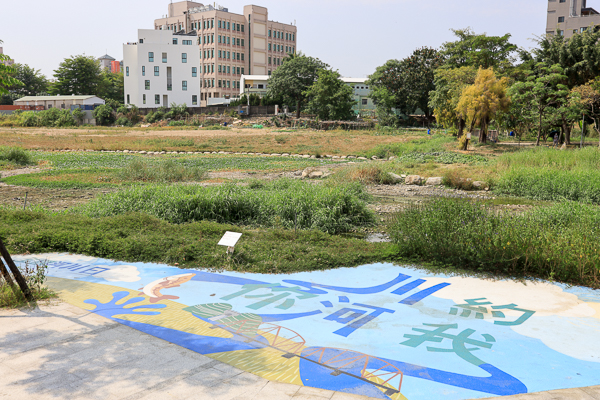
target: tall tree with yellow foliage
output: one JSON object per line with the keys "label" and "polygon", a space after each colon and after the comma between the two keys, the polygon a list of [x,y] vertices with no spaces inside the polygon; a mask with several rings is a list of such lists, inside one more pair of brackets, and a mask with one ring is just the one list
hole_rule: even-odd
{"label": "tall tree with yellow foliage", "polygon": [[510,104],[510,100],[507,95],[508,78],[497,79],[493,68],[479,68],[474,84],[464,88],[456,108],[457,114],[468,123],[470,127],[471,132],[476,125],[480,127],[479,143],[485,143],[487,140],[487,132],[490,121],[492,121],[498,112],[507,110]]}

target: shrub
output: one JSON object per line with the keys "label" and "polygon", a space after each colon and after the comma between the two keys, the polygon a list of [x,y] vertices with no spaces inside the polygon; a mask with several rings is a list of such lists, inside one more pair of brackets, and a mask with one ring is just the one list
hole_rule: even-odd
{"label": "shrub", "polygon": [[72,114],[77,123],[79,124],[83,123],[83,121],[85,117],[85,112],[79,108],[77,108],[73,110]]}
{"label": "shrub", "polygon": [[101,105],[97,107],[93,112],[93,114],[97,124],[105,126],[114,123],[115,119],[113,108],[106,104],[105,105]]}
{"label": "shrub", "polygon": [[478,271],[525,276],[533,276],[565,282],[600,287],[600,247],[597,242],[597,237],[600,232],[600,211],[597,207],[571,202],[567,202],[540,208],[521,214],[502,212],[489,208],[484,203],[472,203],[459,199],[437,199],[424,204],[410,206],[399,214],[391,230],[391,236],[399,251],[399,256],[409,256]]}
{"label": "shrub", "polygon": [[10,147],[6,148],[0,148],[0,160],[7,161],[19,165],[29,165],[33,163],[31,156],[28,152],[20,148]]}
{"label": "shrub", "polygon": [[442,181],[443,185],[453,188],[464,190],[473,190],[473,183],[471,179],[466,179],[460,176],[458,171],[454,170],[448,170],[444,175]]}
{"label": "shrub", "polygon": [[131,127],[133,124],[128,118],[124,117],[119,117],[121,118],[117,119],[115,124],[119,126]]}

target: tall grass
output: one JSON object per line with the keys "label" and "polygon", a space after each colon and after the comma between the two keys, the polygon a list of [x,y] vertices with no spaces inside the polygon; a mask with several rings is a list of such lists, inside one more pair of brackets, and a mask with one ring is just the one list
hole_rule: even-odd
{"label": "tall grass", "polygon": [[399,255],[416,257],[478,271],[525,276],[533,276],[571,283],[600,287],[600,209],[594,206],[579,203],[567,202],[548,207],[538,208],[523,214],[517,214],[493,210],[480,203],[471,203],[463,200],[447,199],[437,199],[424,204],[411,206],[399,214],[391,232],[392,239],[398,245]]}
{"label": "tall grass", "polygon": [[178,163],[173,160],[169,160],[157,162],[151,162],[140,159],[135,159],[118,172],[118,176],[124,181],[143,182],[182,182],[199,181],[206,178],[206,171],[197,166],[188,166]]}
{"label": "tall grass", "polygon": [[[47,267],[47,263],[41,263],[31,264],[27,263],[19,269],[29,288],[35,301],[39,300],[43,300],[55,297],[57,295],[45,286]],[[11,286],[0,274],[0,308],[16,308],[27,304],[27,301],[17,284],[13,281],[14,286]]]}
{"label": "tall grass", "polygon": [[567,151],[561,151],[554,149],[539,148],[510,154],[505,154],[498,158],[497,165],[499,176],[496,189],[499,193],[542,200],[572,200],[600,204],[600,150],[596,148],[586,148],[581,150]]}
{"label": "tall grass", "polygon": [[82,207],[79,211],[91,217],[102,217],[119,215],[132,212],[141,212],[177,224],[206,220],[222,223],[270,226],[278,226],[286,228],[314,229],[329,233],[338,233],[350,231],[358,227],[374,225],[375,219],[374,214],[368,210],[366,203],[367,194],[361,185],[319,185],[289,180],[281,180],[267,184],[242,187],[233,184],[211,187],[176,185],[171,186],[155,185],[141,187],[137,186],[104,196]]}
{"label": "tall grass", "polygon": [[387,158],[391,156],[400,156],[412,153],[433,153],[446,151],[448,149],[448,145],[455,142],[455,139],[449,136],[435,135],[436,136],[426,137],[405,142],[394,143],[379,145],[364,154],[369,157],[376,156],[380,158]]}

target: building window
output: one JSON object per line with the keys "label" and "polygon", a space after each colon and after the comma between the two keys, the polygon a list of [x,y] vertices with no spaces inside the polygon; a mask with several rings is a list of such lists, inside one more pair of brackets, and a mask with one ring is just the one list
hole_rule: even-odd
{"label": "building window", "polygon": [[368,99],[362,99],[362,105],[368,105]]}
{"label": "building window", "polygon": [[269,57],[268,60],[268,64],[271,65],[271,57]]}
{"label": "building window", "polygon": [[220,88],[221,88],[221,80],[218,80],[217,83],[217,87]]}
{"label": "building window", "polygon": [[142,76],[145,76],[145,66],[142,66]]}
{"label": "building window", "polygon": [[145,80],[145,90],[150,90],[150,80]]}
{"label": "building window", "polygon": [[242,53],[241,56],[241,60],[244,61],[244,53]]}
{"label": "building window", "polygon": [[129,76],[129,67],[126,67],[126,76]]}
{"label": "building window", "polygon": [[177,38],[173,38],[172,43],[173,45],[177,45],[178,44],[178,40]]}
{"label": "building window", "polygon": [[244,30],[244,24],[242,24],[241,27],[241,31],[243,34]]}
{"label": "building window", "polygon": [[[130,96],[131,95],[127,94],[127,104],[130,104]],[[64,109],[64,104],[63,107]]]}
{"label": "building window", "polygon": [[214,19],[211,19],[211,29],[214,28]]}
{"label": "building window", "polygon": [[191,40],[183,40],[182,43],[184,45],[192,45],[193,43],[193,41]]}
{"label": "building window", "polygon": [[155,95],[155,103],[156,105],[160,105],[160,95]]}
{"label": "building window", "polygon": [[272,31],[270,30],[268,30],[268,37],[271,37],[272,35]]}
{"label": "building window", "polygon": [[187,91],[188,86],[187,85],[187,81],[182,81],[182,89],[183,91]]}
{"label": "building window", "polygon": [[187,63],[187,53],[182,53],[182,63]]}
{"label": "building window", "polygon": [[241,75],[244,75],[244,68],[241,68]]}
{"label": "building window", "polygon": [[245,44],[244,39],[241,39],[241,46],[244,47],[245,47]]}
{"label": "building window", "polygon": [[559,18],[558,16],[558,23],[563,23],[565,18],[564,16],[560,16]]}
{"label": "building window", "polygon": [[154,68],[154,76],[160,76],[159,69],[158,65],[157,67],[156,65]]}
{"label": "building window", "polygon": [[192,67],[192,77],[197,77],[197,67]]}
{"label": "building window", "polygon": [[154,54],[153,52],[149,52],[148,55],[149,62],[154,62]]}
{"label": "building window", "polygon": [[271,73],[272,73],[270,69],[268,72],[269,77],[270,75],[271,77]]}
{"label": "building window", "polygon": [[236,39],[237,46],[240,46],[240,39],[238,39],[240,38]]}
{"label": "building window", "polygon": [[147,95],[143,94],[143,104],[146,104],[146,96]]}
{"label": "building window", "polygon": [[227,29],[230,30],[230,22],[227,22]]}
{"label": "building window", "polygon": [[221,20],[219,20],[218,23],[218,27],[220,30],[221,26]]}
{"label": "building window", "polygon": [[232,38],[228,37],[227,38],[227,43],[229,46],[230,43],[230,39]]}
{"label": "building window", "polygon": [[197,95],[192,95],[192,105],[197,105],[198,103],[198,99]]}
{"label": "building window", "polygon": [[162,61],[163,63],[167,63],[167,53],[162,53]]}

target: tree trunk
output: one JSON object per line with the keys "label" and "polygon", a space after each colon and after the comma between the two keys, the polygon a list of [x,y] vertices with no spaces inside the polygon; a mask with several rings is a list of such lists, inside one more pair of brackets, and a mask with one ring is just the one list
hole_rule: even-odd
{"label": "tree trunk", "polygon": [[542,126],[542,114],[540,114],[539,119],[538,131],[537,135],[536,146],[538,146],[540,145],[540,141]]}
{"label": "tree trunk", "polygon": [[296,118],[298,119],[300,118],[301,110],[300,105],[301,107],[301,101],[299,100],[298,99],[297,103]]}
{"label": "tree trunk", "polygon": [[570,126],[567,121],[563,118],[562,123],[562,136],[560,142],[563,142],[569,144],[570,140],[570,130],[571,130]]}
{"label": "tree trunk", "polygon": [[459,118],[458,121],[458,138],[462,137],[464,134],[465,122],[463,118]]}
{"label": "tree trunk", "polygon": [[488,122],[486,118],[485,118],[482,120],[480,133],[479,140],[480,143],[486,143],[487,141],[487,126]]}
{"label": "tree trunk", "polygon": [[0,255],[4,260],[12,272],[14,277],[22,291],[25,297],[29,302],[33,302],[34,300],[33,296],[25,280],[17,267],[14,263],[11,257],[3,243],[3,242],[0,238]]}

